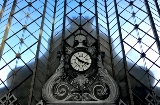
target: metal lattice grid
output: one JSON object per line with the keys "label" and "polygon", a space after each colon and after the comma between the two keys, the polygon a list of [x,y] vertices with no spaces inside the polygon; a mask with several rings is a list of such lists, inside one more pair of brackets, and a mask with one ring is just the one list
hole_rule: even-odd
{"label": "metal lattice grid", "polygon": [[[54,58],[54,61],[49,61],[52,65],[52,69],[57,67],[59,59],[55,57],[55,52],[60,50],[64,44],[61,44],[65,38],[74,32],[68,29],[73,25],[77,25],[77,30],[79,26],[72,20],[74,19],[78,21],[79,17],[84,18],[92,28],[87,32],[94,36],[94,31],[98,32],[95,36],[99,41],[100,49],[106,53],[104,66],[109,70],[110,74],[115,78],[119,85],[121,92],[126,95],[120,95],[120,98],[127,104],[129,99],[133,105],[133,101],[144,104],[148,103],[145,98],[149,93],[153,92],[157,93],[157,98],[159,94],[159,86],[160,76],[158,75],[160,66],[159,65],[159,54],[160,44],[159,40],[160,30],[159,31],[160,15],[159,8],[160,2],[155,0],[136,0],[132,1],[128,0],[66,0],[59,0],[29,0],[31,1],[23,0],[4,0],[0,2],[0,43],[0,74],[3,74],[0,79],[0,87],[4,87],[0,91],[0,95],[1,97],[9,92],[13,93],[21,104],[26,102],[34,104],[39,102],[41,99],[41,88],[49,76],[55,72],[48,69],[47,61]],[[25,93],[20,96],[16,92],[21,89],[25,89]],[[143,95],[138,92],[144,89],[145,91]],[[87,24],[82,27],[87,29]]]}

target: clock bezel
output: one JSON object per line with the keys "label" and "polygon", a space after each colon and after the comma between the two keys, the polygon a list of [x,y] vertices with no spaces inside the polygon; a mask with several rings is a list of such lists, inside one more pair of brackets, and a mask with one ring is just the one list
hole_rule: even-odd
{"label": "clock bezel", "polygon": [[[92,56],[89,52],[82,50],[79,50],[72,52],[69,59],[69,64],[71,68],[75,71],[79,73],[83,73],[82,74],[87,72],[92,66],[93,64],[93,60]],[[85,69],[87,70],[81,71],[74,69],[72,65],[71,64],[71,59],[74,54],[78,52],[83,52],[89,55],[91,60],[91,64],[90,64],[89,68]]]}

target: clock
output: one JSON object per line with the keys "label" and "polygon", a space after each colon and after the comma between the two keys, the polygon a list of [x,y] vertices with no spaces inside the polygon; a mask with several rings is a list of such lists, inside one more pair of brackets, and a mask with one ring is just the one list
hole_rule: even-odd
{"label": "clock", "polygon": [[89,69],[92,63],[92,60],[90,55],[86,52],[82,51],[77,51],[79,52],[74,52],[71,57],[70,60],[70,64],[74,70],[82,72],[83,71],[85,71]]}

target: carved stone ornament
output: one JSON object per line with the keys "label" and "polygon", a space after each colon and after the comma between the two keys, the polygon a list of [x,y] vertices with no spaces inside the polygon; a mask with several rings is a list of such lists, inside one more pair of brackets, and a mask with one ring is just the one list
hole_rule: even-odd
{"label": "carved stone ornament", "polygon": [[[78,42],[74,42],[77,43],[73,47],[69,46],[65,47],[66,49],[66,55],[62,55],[61,58],[60,64],[56,71],[47,81],[44,86],[42,90],[42,95],[44,99],[47,103],[77,102],[88,102],[92,103],[96,102],[109,103],[115,103],[119,96],[119,89],[117,84],[104,67],[102,63],[101,55],[97,53],[96,52],[96,46],[92,45],[88,45],[85,37],[83,35],[82,37],[82,41],[80,35],[78,35]],[[74,63],[78,63],[77,65],[73,65]],[[79,68],[73,66],[77,66],[78,64]],[[73,63],[72,65],[69,63]]]}
{"label": "carved stone ornament", "polygon": [[158,98],[154,92],[150,93],[152,94],[149,93],[145,98],[148,103],[148,105],[160,105],[160,99],[158,99]]}
{"label": "carved stone ornament", "polygon": [[13,94],[9,93],[7,94],[6,94],[1,98],[0,99],[0,105],[20,105],[17,103],[17,99]]}
{"label": "carved stone ornament", "polygon": [[45,105],[43,101],[44,100],[40,100],[36,105]]}

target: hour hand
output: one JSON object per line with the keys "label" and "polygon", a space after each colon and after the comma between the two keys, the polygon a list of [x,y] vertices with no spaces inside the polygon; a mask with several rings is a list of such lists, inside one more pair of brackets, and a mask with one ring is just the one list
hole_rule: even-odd
{"label": "hour hand", "polygon": [[75,58],[78,59],[79,62],[83,63],[85,62],[77,57]]}
{"label": "hour hand", "polygon": [[77,57],[75,58],[77,58],[79,62],[89,65],[89,63],[82,60]]}
{"label": "hour hand", "polygon": [[89,65],[89,63],[88,62],[84,62],[84,64]]}

